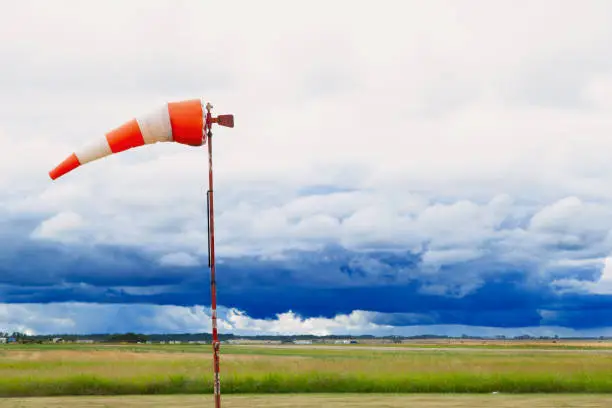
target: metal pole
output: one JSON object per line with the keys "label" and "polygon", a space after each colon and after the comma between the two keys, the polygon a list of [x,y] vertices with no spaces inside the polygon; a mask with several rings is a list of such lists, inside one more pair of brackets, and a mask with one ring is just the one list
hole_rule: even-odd
{"label": "metal pole", "polygon": [[209,183],[208,206],[209,234],[209,261],[211,280],[211,298],[212,320],[212,338],[213,354],[214,376],[214,388],[215,408],[220,408],[221,404],[219,366],[219,352],[220,344],[218,336],[217,325],[216,296],[215,256],[214,227],[213,182],[212,147],[212,133],[211,128],[212,122],[210,110],[213,107],[207,103],[207,125],[209,168]]}

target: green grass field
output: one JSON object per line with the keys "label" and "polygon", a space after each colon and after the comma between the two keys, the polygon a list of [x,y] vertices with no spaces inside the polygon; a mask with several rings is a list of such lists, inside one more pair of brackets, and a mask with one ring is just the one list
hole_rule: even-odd
{"label": "green grass field", "polygon": [[[484,349],[476,347],[471,350],[412,348],[385,348],[375,349],[357,346],[319,347],[266,347],[223,345],[221,356],[222,394],[297,393],[606,393],[612,392],[612,353],[608,350],[550,350],[546,352],[535,349]],[[178,345],[93,346],[89,345],[26,345],[0,347],[0,396],[116,395],[139,394],[177,394],[212,393],[212,367],[210,346]]]}

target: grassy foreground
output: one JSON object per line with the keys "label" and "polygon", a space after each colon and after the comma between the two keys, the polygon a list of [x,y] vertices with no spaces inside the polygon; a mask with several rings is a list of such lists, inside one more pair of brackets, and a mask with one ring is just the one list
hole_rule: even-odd
{"label": "grassy foreground", "polygon": [[[221,363],[223,394],[296,393],[492,393],[607,393],[612,392],[612,352],[584,353],[578,351],[540,352],[536,350],[523,350],[510,352],[475,349],[471,352],[447,350],[395,350],[379,351],[353,347],[336,349],[223,346]],[[0,397],[15,396],[173,394],[212,393],[212,366],[209,346],[143,346],[126,347],[82,346],[63,347],[59,346],[11,346],[0,349]]]}
{"label": "grassy foreground", "polygon": [[[371,394],[367,395],[323,395],[315,394],[313,395],[255,395],[241,396],[231,395],[222,397],[222,407],[227,408],[317,408],[323,407],[336,408],[399,408],[409,407],[432,408],[487,408],[491,407],[502,408],[528,407],[533,408],[555,407],[576,408],[612,407],[612,396],[590,395],[488,395],[479,396],[459,395],[408,395],[404,396]],[[214,406],[210,396],[176,396],[69,397],[12,399],[0,400],[0,408],[98,408],[103,407],[112,408],[199,408],[203,406]]]}

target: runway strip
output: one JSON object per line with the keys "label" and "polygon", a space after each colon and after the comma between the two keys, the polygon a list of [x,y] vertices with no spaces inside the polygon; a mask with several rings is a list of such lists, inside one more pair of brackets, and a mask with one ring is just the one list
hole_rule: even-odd
{"label": "runway strip", "polygon": [[[504,395],[500,394],[490,395],[412,395],[400,396],[362,394],[360,395],[242,395],[238,396],[230,395],[223,396],[222,403],[223,408],[342,408],[401,408],[409,407],[430,408],[513,408],[519,407],[540,408],[562,407],[569,408],[612,407],[612,395]],[[212,397],[207,395],[195,395],[185,396],[177,395],[175,396],[124,396],[102,397],[55,397],[0,399],[0,408],[149,408],[190,408],[213,407]]]}

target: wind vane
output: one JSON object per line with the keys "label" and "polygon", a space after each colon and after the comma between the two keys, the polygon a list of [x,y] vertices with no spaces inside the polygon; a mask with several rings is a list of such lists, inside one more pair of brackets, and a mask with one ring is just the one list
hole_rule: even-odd
{"label": "wind vane", "polygon": [[53,181],[80,166],[98,159],[136,147],[162,142],[173,142],[196,147],[208,144],[209,188],[207,192],[208,254],[208,262],[211,280],[211,310],[215,408],[221,408],[220,391],[219,362],[220,343],[217,329],[215,255],[214,225],[213,183],[212,138],[212,128],[213,124],[230,128],[234,128],[234,116],[229,114],[212,117],[211,111],[213,107],[209,102],[205,104],[200,98],[175,102],[169,102],[157,110],[143,116],[134,118],[107,133],[104,138],[93,143],[73,153],[55,168],[48,173]]}

